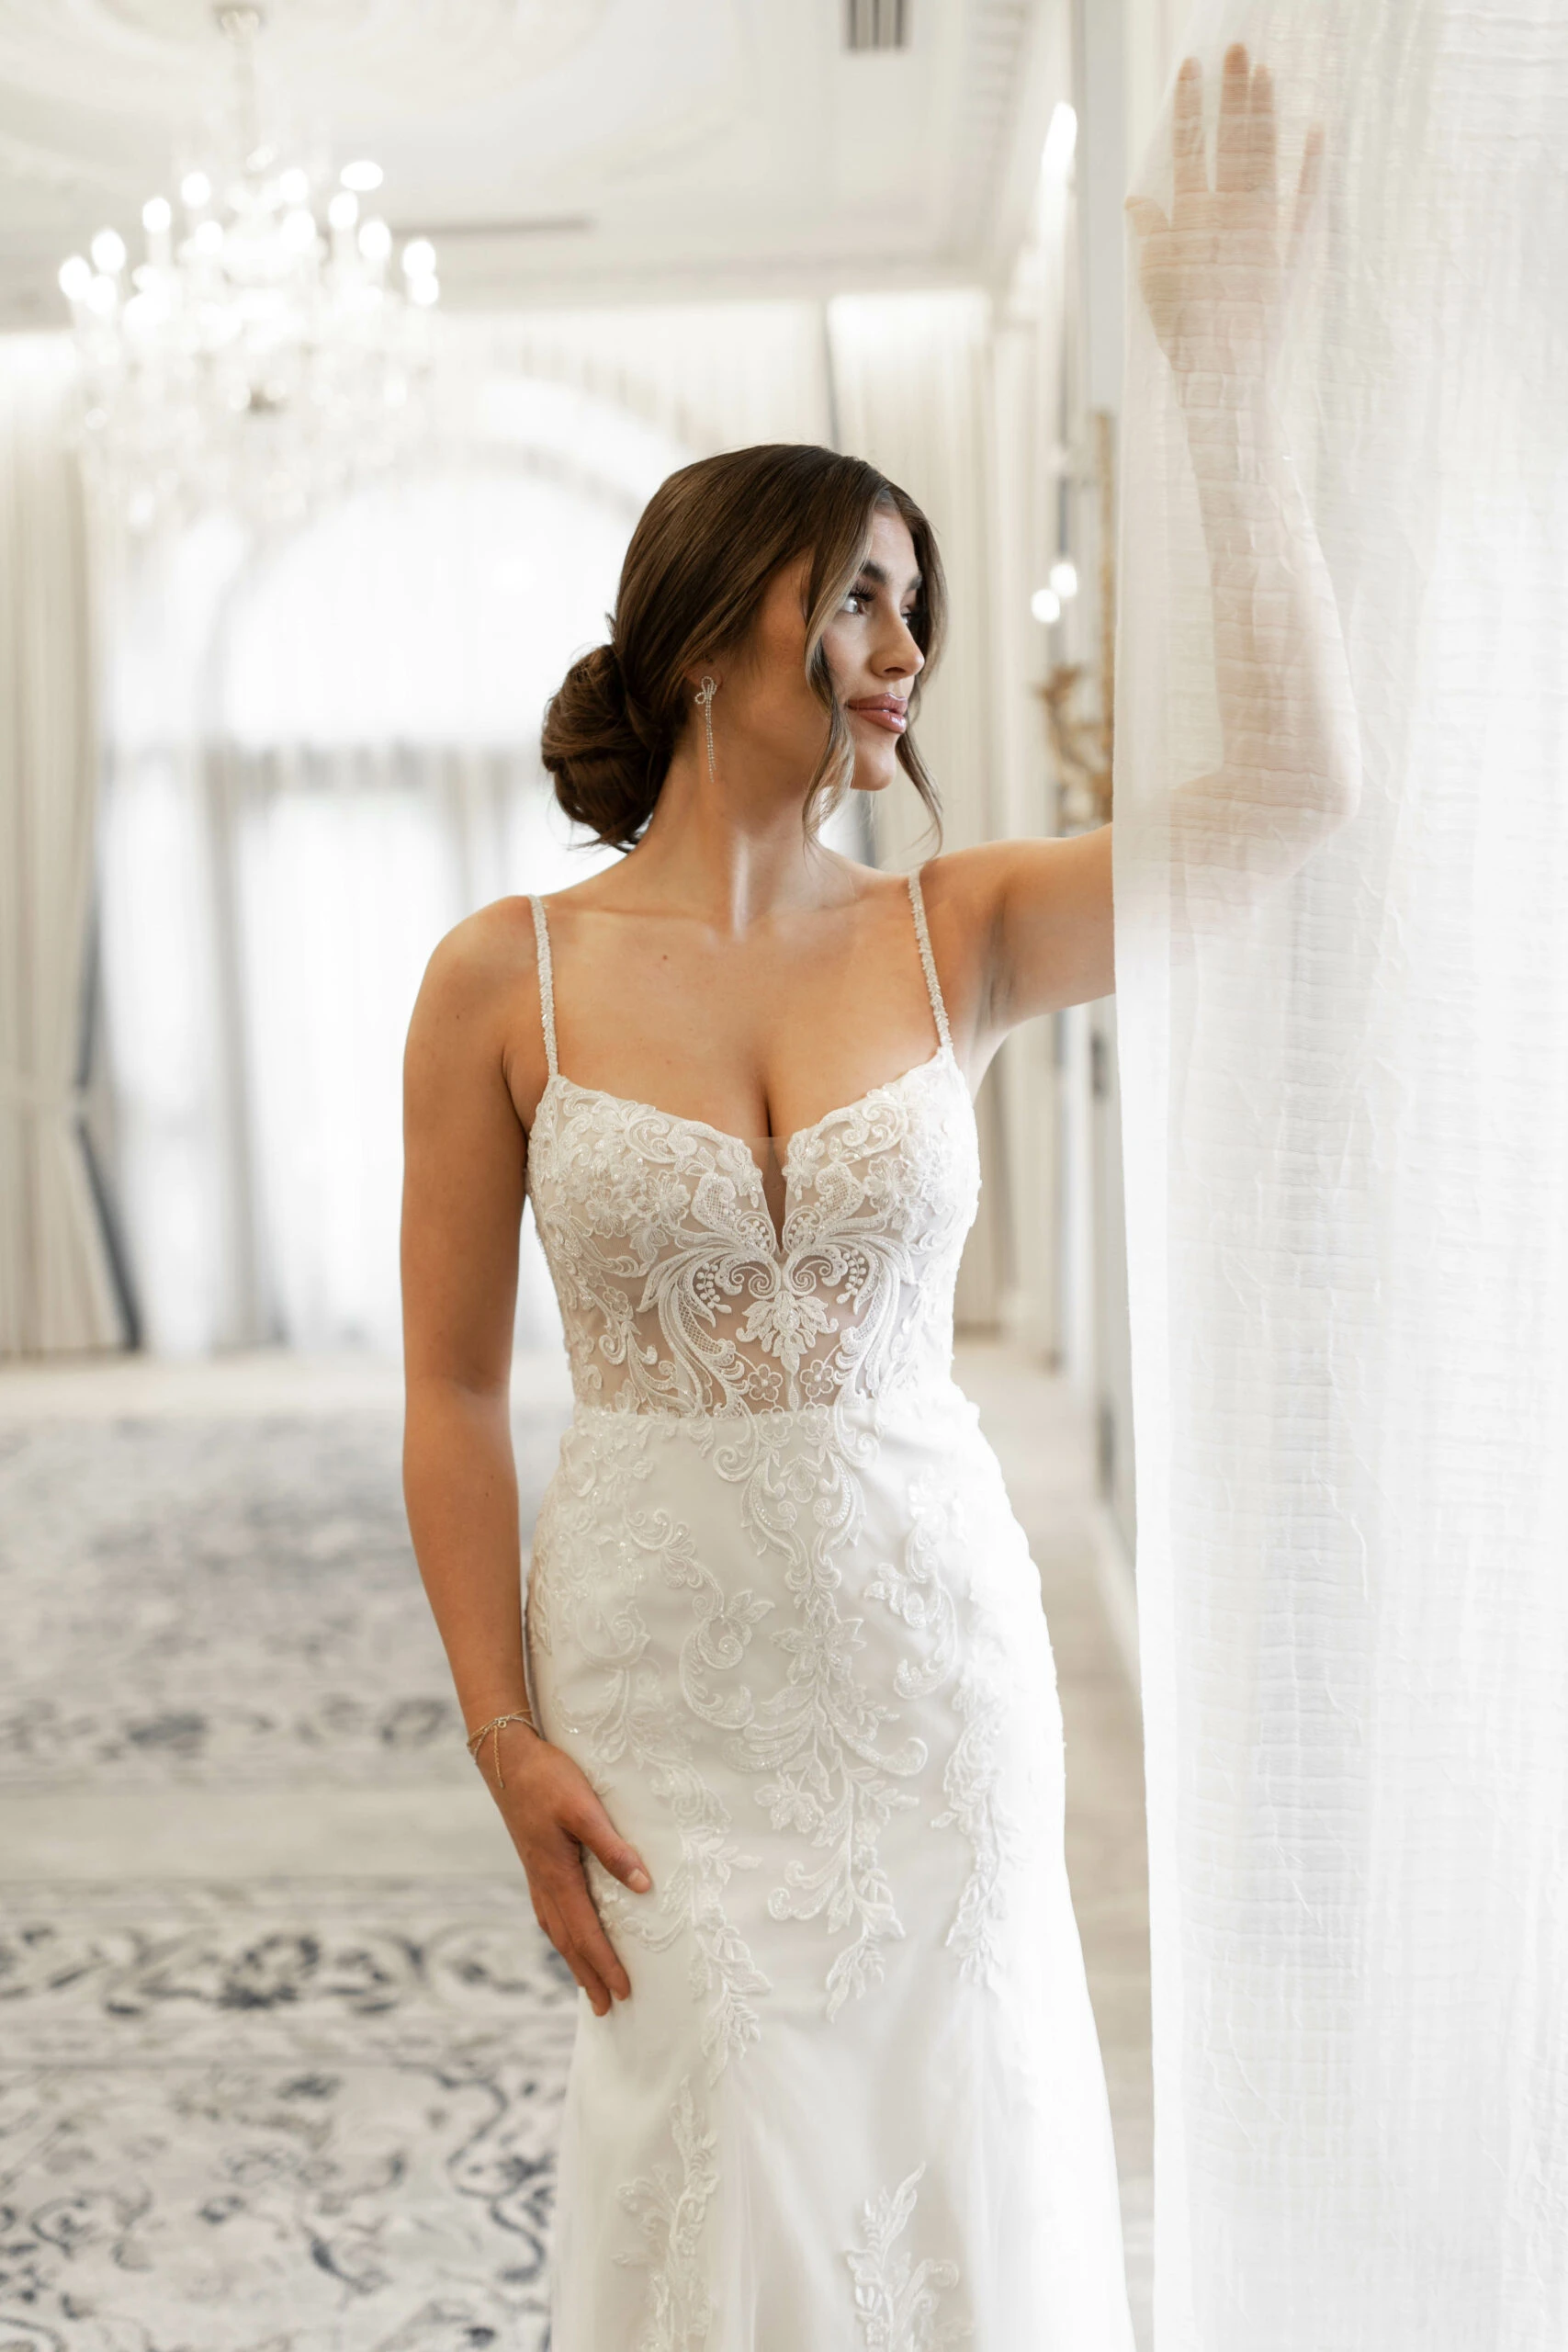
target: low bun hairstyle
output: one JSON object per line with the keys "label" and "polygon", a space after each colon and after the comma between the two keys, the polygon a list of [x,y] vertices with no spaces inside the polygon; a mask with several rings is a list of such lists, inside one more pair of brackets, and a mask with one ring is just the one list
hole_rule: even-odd
{"label": "low bun hairstyle", "polygon": [[[626,554],[608,642],[575,661],[546,710],[540,750],[563,810],[601,842],[627,851],[646,830],[693,702],[685,672],[704,659],[739,651],[750,634],[770,580],[780,567],[809,550],[812,558],[807,591],[806,674],[829,717],[829,740],[807,797],[807,823],[814,827],[850,786],[853,741],[832,685],[821,638],[866,558],[875,510],[890,507],[909,528],[922,584],[909,628],[926,660],[908,697],[913,720],[921,685],[940,653],[945,616],[944,583],[931,526],[911,498],[863,460],[809,445],[773,443],[702,459],[670,475],[643,509]],[[896,753],[934,820],[939,813],[936,791],[909,732],[899,738]]]}

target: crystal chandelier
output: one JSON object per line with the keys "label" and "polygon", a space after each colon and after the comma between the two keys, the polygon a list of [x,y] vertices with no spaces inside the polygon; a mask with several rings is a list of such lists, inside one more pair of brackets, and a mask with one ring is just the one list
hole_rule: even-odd
{"label": "crystal chandelier", "polygon": [[70,304],[80,359],[84,458],[95,488],[132,531],[218,507],[263,527],[289,522],[407,453],[422,431],[431,360],[429,315],[439,296],[434,250],[423,238],[407,242],[394,270],[392,235],[384,219],[361,216],[360,198],[381,185],[381,168],[367,159],[348,163],[331,185],[323,173],[266,140],[258,119],[254,50],[262,7],[221,5],[212,12],[235,57],[235,134],[225,150],[182,173],[175,201],[155,195],[142,208],[146,259],[131,267],[120,235],[107,228],[60,269],[59,283]]}

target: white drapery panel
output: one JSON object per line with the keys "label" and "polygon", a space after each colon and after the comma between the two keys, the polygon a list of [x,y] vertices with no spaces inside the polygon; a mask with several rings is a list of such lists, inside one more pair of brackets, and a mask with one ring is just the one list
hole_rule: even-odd
{"label": "white drapery panel", "polygon": [[72,354],[62,337],[0,337],[0,1354],[61,1352],[119,1345],[124,1335],[87,1163],[82,1122],[84,953],[91,908],[98,756],[92,657],[92,628],[80,477],[65,438],[73,381]]}
{"label": "white drapery panel", "polygon": [[[395,1353],[400,1343],[398,1252],[401,1167],[401,1051],[430,947],[465,912],[535,876],[548,888],[581,877],[533,751],[468,746],[346,746],[248,752],[231,745],[212,753],[209,768],[216,826],[233,894],[223,985],[232,1010],[232,1052],[241,1073],[239,1159],[246,1173],[254,1328],[303,1348],[367,1343]],[[536,1346],[559,1329],[547,1276],[530,1247],[521,1276],[520,1339]]]}
{"label": "white drapery panel", "polygon": [[698,455],[772,441],[833,442],[832,392],[822,305],[804,299],[632,306],[454,317],[443,321],[443,429],[452,440],[493,439],[507,433],[513,387],[521,382],[578,388]]}
{"label": "white drapery panel", "polygon": [[[1166,361],[1134,300],[1126,385],[1117,781],[1117,941],[1134,1369],[1140,1627],[1147,1747],[1155,1996],[1156,2347],[1177,2352],[1558,2352],[1568,2340],[1568,17],[1553,0],[1266,0],[1203,8],[1190,40],[1213,91],[1225,40],[1241,36],[1277,75],[1287,188],[1313,119],[1326,130],[1325,195],[1304,252],[1277,380],[1287,445],[1333,577],[1359,715],[1360,807],[1278,888],[1247,880],[1251,849],[1212,803],[1200,824],[1172,823],[1174,791],[1214,767],[1220,750],[1207,563],[1185,434]],[[1162,135],[1137,186],[1169,204],[1169,134]]]}
{"label": "white drapery panel", "polygon": [[[599,633],[637,506],[590,414],[554,420],[577,435],[577,469],[493,462],[367,492],[279,546],[254,551],[220,527],[195,534],[125,584],[103,847],[106,971],[117,1080],[125,1223],[149,1343],[174,1354],[278,1340],[303,1346],[398,1343],[397,1222],[402,1041],[421,972],[437,939],[475,907],[513,889],[558,888],[590,872],[594,854],[570,848],[536,757],[539,712],[574,651]],[[555,1316],[531,1251],[524,1281],[524,1336],[547,1338]]]}

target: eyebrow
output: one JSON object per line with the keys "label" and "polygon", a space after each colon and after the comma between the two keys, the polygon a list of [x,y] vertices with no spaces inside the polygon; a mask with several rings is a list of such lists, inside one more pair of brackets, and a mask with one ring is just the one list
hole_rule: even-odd
{"label": "eyebrow", "polygon": [[[892,589],[892,576],[881,563],[874,559],[869,558],[859,566],[857,578],[868,579],[877,586]],[[918,593],[923,585],[922,576],[918,571],[909,581],[908,593]]]}

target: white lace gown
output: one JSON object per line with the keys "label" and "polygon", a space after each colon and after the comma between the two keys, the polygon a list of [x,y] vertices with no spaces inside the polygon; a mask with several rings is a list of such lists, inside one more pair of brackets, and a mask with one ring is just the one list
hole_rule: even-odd
{"label": "white lace gown", "polygon": [[782,1151],[785,1210],[776,1229],[750,1145],[710,1125],[575,1083],[558,1068],[547,915],[534,899],[549,1077],[528,1140],[528,1187],[565,1321],[577,1406],[536,1530],[526,1602],[530,1676],[543,1729],[581,1764],[653,1875],[653,1892],[637,1898],[591,1862],[592,1890],[634,1987],[602,2020],[582,2001],[567,2098],[555,2229],[553,2352],[1133,2352],[1107,2094],[1064,1863],[1062,1723],[1038,1577],[974,1409],[951,1379],[953,1285],[978,1195],[977,1138],[912,876],[911,910],[939,1043],[931,1057],[794,1135]]}

